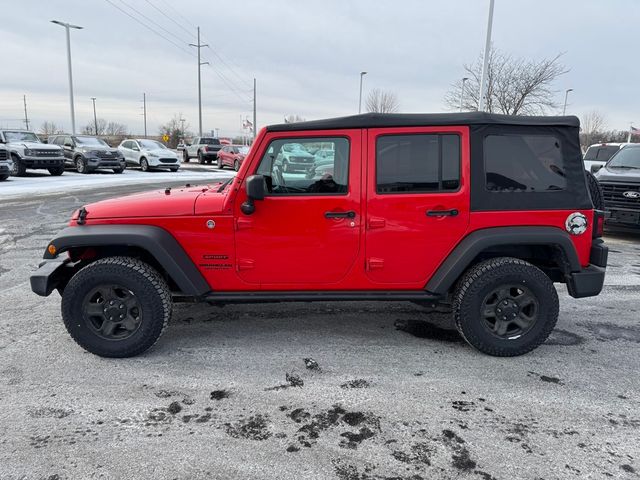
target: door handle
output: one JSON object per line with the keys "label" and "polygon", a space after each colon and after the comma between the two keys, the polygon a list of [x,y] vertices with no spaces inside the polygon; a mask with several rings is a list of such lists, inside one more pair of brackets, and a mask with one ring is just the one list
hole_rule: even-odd
{"label": "door handle", "polygon": [[427,210],[426,215],[431,217],[452,216],[457,216],[459,212],[457,209],[451,209],[447,210]]}
{"label": "door handle", "polygon": [[336,212],[328,211],[324,213],[325,218],[329,219],[334,218],[347,218],[354,219],[356,215],[356,211]]}

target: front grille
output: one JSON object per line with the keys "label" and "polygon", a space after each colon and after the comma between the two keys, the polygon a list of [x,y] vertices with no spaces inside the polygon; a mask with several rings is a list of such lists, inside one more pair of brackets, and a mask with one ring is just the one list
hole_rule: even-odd
{"label": "front grille", "polygon": [[290,157],[292,162],[301,163],[309,163],[313,162],[313,158],[305,157],[292,156]]}
{"label": "front grille", "polygon": [[625,192],[636,192],[640,195],[640,184],[621,184],[601,183],[606,208],[623,208],[640,209],[640,197],[636,198],[630,198],[624,195]]}
{"label": "front grille", "polygon": [[7,150],[4,149],[0,149],[0,160],[6,160],[9,158],[9,154]]}
{"label": "front grille", "polygon": [[101,158],[108,159],[114,159],[118,158],[118,157],[117,153],[113,152],[103,151],[97,151],[97,157],[103,159]]}
{"label": "front grille", "polygon": [[158,160],[162,163],[176,163],[177,161],[177,159],[175,158],[161,158]]}
{"label": "front grille", "polygon": [[42,157],[58,157],[62,156],[62,154],[59,150],[37,149],[31,149],[31,156]]}

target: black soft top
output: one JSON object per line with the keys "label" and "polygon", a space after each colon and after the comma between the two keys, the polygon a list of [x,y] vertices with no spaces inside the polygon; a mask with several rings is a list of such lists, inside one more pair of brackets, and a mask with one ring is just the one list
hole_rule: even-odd
{"label": "black soft top", "polygon": [[300,131],[305,130],[367,128],[425,126],[497,125],[512,126],[574,127],[579,127],[579,119],[574,116],[523,116],[507,115],[479,112],[465,112],[463,113],[394,114],[368,113],[364,114],[303,122],[279,124],[267,126],[267,131],[277,132],[282,131]]}

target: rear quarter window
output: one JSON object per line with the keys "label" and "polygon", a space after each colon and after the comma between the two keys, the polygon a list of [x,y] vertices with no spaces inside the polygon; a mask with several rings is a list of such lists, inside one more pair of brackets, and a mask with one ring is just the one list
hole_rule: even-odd
{"label": "rear quarter window", "polygon": [[560,140],[554,136],[544,135],[490,135],[484,138],[484,157],[486,189],[492,192],[547,192],[558,191],[566,189],[566,177],[561,144]]}

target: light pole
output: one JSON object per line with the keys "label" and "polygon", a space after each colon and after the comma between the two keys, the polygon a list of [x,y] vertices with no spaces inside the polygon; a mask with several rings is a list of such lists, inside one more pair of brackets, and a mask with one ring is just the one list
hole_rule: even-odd
{"label": "light pole", "polygon": [[200,28],[198,25],[197,30],[197,44],[189,44],[189,45],[197,48],[198,72],[198,101],[199,123],[199,136],[202,136],[202,116],[201,81],[201,66],[210,63],[208,62],[201,62],[201,58],[200,51],[202,47],[209,46],[206,44],[200,44]]}
{"label": "light pole", "polygon": [[572,89],[567,89],[565,92],[565,96],[563,110],[563,116],[565,115],[566,111],[568,96],[569,92],[571,92],[574,90]]}
{"label": "light pole", "polygon": [[368,73],[365,71],[361,72],[360,73],[360,79],[359,98],[359,108],[358,112],[360,115],[361,111],[362,95],[363,81],[363,77]]}
{"label": "light pole", "polygon": [[70,99],[71,125],[72,123],[72,134],[76,135],[75,120],[74,100],[73,93],[72,65],[71,62],[70,35],[70,28],[78,29],[82,29],[84,27],[79,26],[56,20],[52,20],[51,22],[58,25],[65,27],[66,31],[67,56],[68,64],[69,89]]}
{"label": "light pole", "polygon": [[494,0],[490,0],[488,20],[485,47],[483,57],[483,65],[480,86],[479,98],[478,111],[484,111],[485,103],[485,97],[487,86],[488,65],[491,47],[491,37],[494,6]]}
{"label": "light pole", "polygon": [[459,111],[462,112],[464,95],[465,89],[465,84],[468,79],[468,77],[464,77],[463,79],[462,77],[462,82],[460,98],[460,104]]}
{"label": "light pole", "polygon": [[96,112],[96,105],[95,100],[96,102],[96,97],[91,97],[91,99],[93,103],[94,123],[95,127],[95,135],[98,136],[98,128]]}

